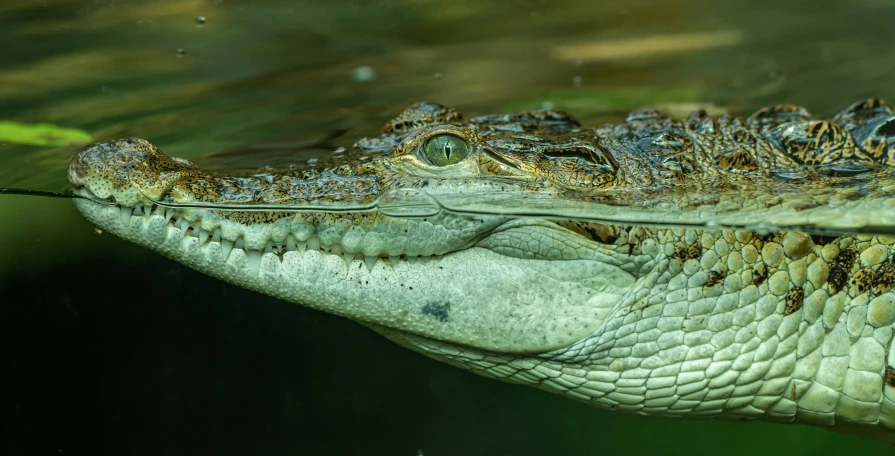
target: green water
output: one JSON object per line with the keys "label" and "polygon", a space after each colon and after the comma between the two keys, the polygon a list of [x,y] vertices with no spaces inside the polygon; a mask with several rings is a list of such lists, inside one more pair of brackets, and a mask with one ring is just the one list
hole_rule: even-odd
{"label": "green water", "polygon": [[[627,110],[651,104],[679,113],[696,106],[745,115],[764,105],[790,101],[824,117],[865,96],[894,97],[895,3],[882,0],[832,2],[667,0],[567,1],[368,1],[4,0],[0,7],[0,120],[80,129],[99,141],[134,135],[154,141],[170,154],[186,157],[241,148],[294,148],[297,161],[315,153],[302,147],[326,137],[328,146],[349,145],[415,101],[428,100],[455,106],[467,116],[546,106],[564,108],[584,122],[619,121]],[[354,323],[267,298],[217,282],[110,236],[95,233],[66,200],[0,196],[0,298],[8,373],[3,436],[8,454],[269,455],[328,454],[413,455],[579,454],[810,455],[887,451],[876,444],[801,426],[656,420],[606,413],[542,392],[483,379],[401,349]],[[0,138],[0,186],[64,191],[66,162],[79,145],[37,146]]]}

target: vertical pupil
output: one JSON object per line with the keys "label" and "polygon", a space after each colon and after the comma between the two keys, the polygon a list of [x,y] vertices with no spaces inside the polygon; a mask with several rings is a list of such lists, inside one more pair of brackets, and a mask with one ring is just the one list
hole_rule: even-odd
{"label": "vertical pupil", "polygon": [[445,144],[444,149],[445,154],[448,159],[450,158],[452,151],[451,145],[448,143],[449,144]]}

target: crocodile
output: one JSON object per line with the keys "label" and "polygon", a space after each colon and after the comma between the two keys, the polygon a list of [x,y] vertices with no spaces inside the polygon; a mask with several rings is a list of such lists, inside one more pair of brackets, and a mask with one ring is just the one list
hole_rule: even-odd
{"label": "crocodile", "polygon": [[387,123],[379,133],[319,159],[241,171],[216,170],[167,155],[147,140],[132,138],[85,146],[72,157],[68,173],[78,211],[98,228],[145,247],[210,276],[287,301],[352,319],[411,350],[489,378],[531,386],[612,411],[652,416],[802,423],[895,443],[895,354],[891,349],[895,319],[895,114],[883,100],[866,98],[826,120],[813,117],[806,108],[788,104],[767,107],[746,118],[695,111],[687,119],[674,119],[649,108],[634,111],[622,122],[587,128],[561,110],[543,110],[465,118],[456,110],[436,103],[418,102]]}

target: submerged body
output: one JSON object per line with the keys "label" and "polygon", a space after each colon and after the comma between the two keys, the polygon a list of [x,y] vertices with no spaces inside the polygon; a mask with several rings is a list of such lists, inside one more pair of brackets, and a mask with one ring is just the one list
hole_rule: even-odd
{"label": "submerged body", "polygon": [[488,377],[530,385],[609,409],[646,415],[794,421],[851,430],[890,442],[895,434],[895,355],[891,350],[895,320],[895,172],[895,118],[887,105],[874,99],[852,104],[830,121],[813,120],[803,108],[781,104],[744,119],[710,118],[699,112],[680,123],[648,109],[632,113],[623,124],[586,129],[562,112],[542,111],[464,120],[455,110],[423,102],[387,124],[379,138],[367,139],[319,164],[233,175],[203,171],[191,163],[168,157],[147,141],[132,139],[86,147],[73,158],[69,172],[79,210],[95,225],[212,276],[289,301],[351,318],[416,351]]}

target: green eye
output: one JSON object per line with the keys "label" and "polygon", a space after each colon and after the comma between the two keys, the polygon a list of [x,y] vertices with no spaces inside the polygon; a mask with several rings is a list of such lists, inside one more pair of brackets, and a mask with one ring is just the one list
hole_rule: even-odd
{"label": "green eye", "polygon": [[455,164],[466,158],[469,154],[469,144],[464,140],[457,136],[449,134],[442,134],[429,139],[424,146],[423,150],[428,161],[435,166],[445,166]]}

